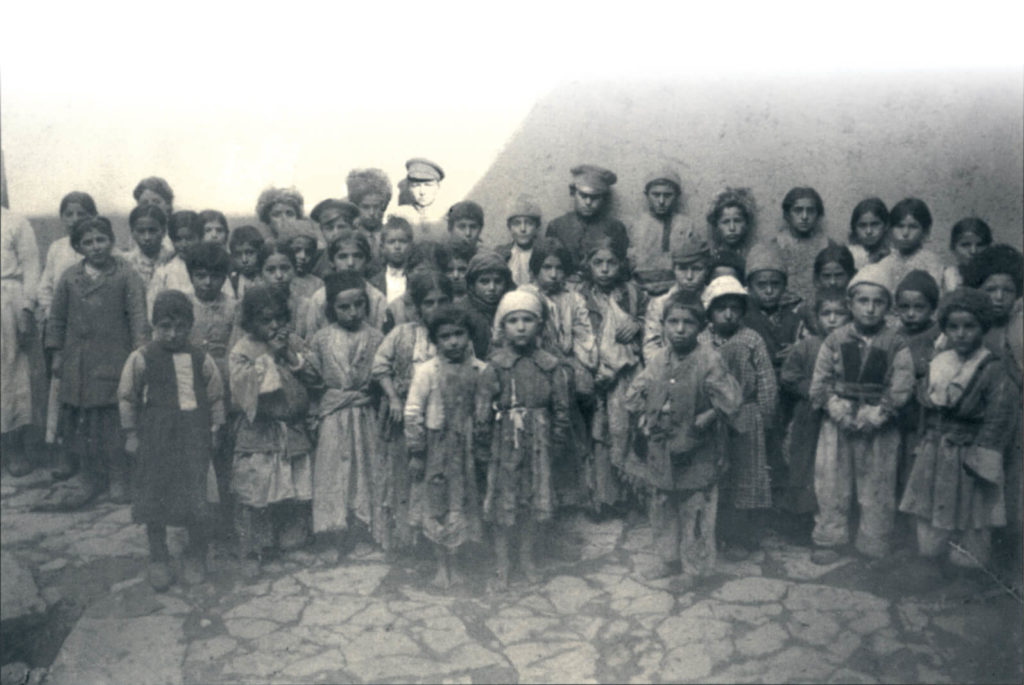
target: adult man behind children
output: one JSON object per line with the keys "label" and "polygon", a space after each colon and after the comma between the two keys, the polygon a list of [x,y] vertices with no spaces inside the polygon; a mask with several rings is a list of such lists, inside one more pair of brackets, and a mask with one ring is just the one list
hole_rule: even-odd
{"label": "adult man behind children", "polygon": [[443,169],[435,162],[422,158],[411,158],[406,163],[407,175],[405,180],[408,191],[409,204],[401,204],[404,195],[399,196],[400,204],[389,214],[403,218],[413,227],[415,241],[427,238],[440,239],[447,229],[446,213],[449,205],[438,200],[440,185],[445,176]]}
{"label": "adult man behind children", "polygon": [[550,238],[557,238],[570,252],[577,267],[582,261],[585,244],[605,234],[621,245],[623,253],[629,245],[629,239],[625,224],[608,215],[611,186],[617,182],[616,174],[606,169],[588,163],[572,168],[573,180],[568,189],[574,203],[574,210],[555,219],[548,225],[545,235]]}

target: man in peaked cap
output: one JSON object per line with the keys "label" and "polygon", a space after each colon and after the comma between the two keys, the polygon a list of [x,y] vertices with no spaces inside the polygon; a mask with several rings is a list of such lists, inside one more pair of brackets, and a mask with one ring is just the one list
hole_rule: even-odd
{"label": "man in peaked cap", "polygon": [[651,174],[645,179],[644,192],[646,207],[627,226],[630,243],[629,258],[638,282],[650,295],[657,296],[667,291],[674,281],[671,252],[696,233],[693,224],[679,212],[682,187],[679,175],[672,169],[661,169]]}
{"label": "man in peaked cap", "polygon": [[547,227],[545,235],[560,240],[571,252],[577,265],[582,261],[584,244],[603,234],[619,242],[624,252],[630,243],[625,224],[607,215],[611,188],[617,181],[616,174],[606,169],[588,163],[572,168],[573,180],[568,189],[574,202],[574,210],[552,221]]}
{"label": "man in peaked cap", "polygon": [[405,188],[400,187],[399,204],[391,214],[407,220],[413,227],[416,240],[431,236],[440,237],[440,230],[447,226],[446,217],[448,204],[438,201],[440,185],[445,176],[443,169],[439,164],[424,158],[410,158],[405,164],[407,175],[403,181]]}

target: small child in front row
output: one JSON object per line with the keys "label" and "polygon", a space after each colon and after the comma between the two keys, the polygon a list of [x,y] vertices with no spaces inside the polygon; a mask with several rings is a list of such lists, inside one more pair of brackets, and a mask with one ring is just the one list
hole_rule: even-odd
{"label": "small child in front row", "polygon": [[121,374],[118,395],[121,424],[126,436],[126,450],[135,462],[132,514],[133,522],[145,524],[150,552],[149,582],[158,591],[164,591],[174,580],[166,539],[167,525],[188,527],[189,544],[185,551],[183,575],[187,583],[195,584],[202,581],[210,520],[207,503],[219,501],[211,459],[218,446],[219,430],[225,421],[222,378],[211,356],[189,342],[194,317],[191,303],[186,295],[174,289],[159,293],[154,303],[153,341],[130,355]]}
{"label": "small child in front row", "polygon": [[913,358],[904,337],[885,322],[892,303],[891,286],[887,278],[889,272],[879,262],[862,268],[848,286],[848,301],[853,321],[833,331],[823,343],[817,357],[809,393],[812,407],[826,411],[817,443],[815,470],[815,493],[819,508],[812,537],[815,548],[810,559],[824,566],[839,559],[837,548],[847,544],[854,496],[861,512],[855,544],[857,550],[868,557],[883,558],[890,552],[896,502],[896,482],[900,437],[896,416],[914,390]]}
{"label": "small child in front row", "polygon": [[482,530],[476,471],[478,445],[474,428],[475,402],[480,376],[487,365],[473,356],[469,332],[469,316],[464,309],[447,304],[436,309],[427,326],[431,342],[437,347],[437,356],[415,367],[404,411],[405,440],[409,451],[409,470],[413,486],[411,521],[437,549],[438,570],[432,584],[444,589],[463,581],[456,567],[455,553],[463,543],[481,540]]}
{"label": "small child in front row", "polygon": [[742,324],[748,301],[746,290],[735,278],[724,276],[712,281],[701,297],[711,324],[699,336],[700,342],[717,350],[741,388],[741,405],[733,421],[735,429],[727,432],[726,443],[730,461],[730,469],[727,481],[722,487],[723,493],[720,509],[725,556],[732,561],[744,560],[758,543],[763,522],[757,512],[772,507],[772,479],[770,472],[766,435],[775,418],[778,404],[778,391],[775,373],[765,343],[759,334]]}
{"label": "small child in front row", "polygon": [[665,346],[654,354],[633,381],[626,395],[626,402],[631,414],[638,416],[637,434],[644,437],[638,450],[645,457],[629,461],[629,474],[650,492],[652,528],[663,563],[643,573],[649,580],[683,572],[690,579],[713,572],[717,555],[715,533],[718,504],[718,482],[726,467],[728,456],[723,438],[724,424],[736,416],[742,402],[741,389],[718,352],[697,340],[705,324],[705,312],[698,293],[683,291],[671,294],[662,311]]}
{"label": "small child in front row", "polygon": [[[508,586],[510,565],[509,548],[513,529],[519,534],[519,566],[530,582],[538,580],[532,549],[537,525],[550,520],[554,514],[555,498],[552,480],[552,460],[564,446],[569,434],[569,373],[558,358],[539,347],[543,324],[543,303],[530,291],[516,290],[503,295],[494,317],[501,323],[501,340],[497,341],[479,381],[475,417],[479,439],[491,444],[483,516],[493,524],[497,569],[491,588],[500,591]],[[499,256],[493,257],[507,269]]]}
{"label": "small child in front row", "polygon": [[927,381],[918,387],[920,401],[925,409],[924,432],[899,510],[915,516],[918,549],[923,557],[938,557],[948,554],[949,563],[960,567],[981,568],[989,564],[992,528],[1006,526],[1003,450],[1008,441],[1015,408],[1009,397],[1009,382],[997,357],[982,344],[992,321],[992,308],[985,293],[965,287],[943,297],[938,319],[949,348],[935,356],[929,365]]}

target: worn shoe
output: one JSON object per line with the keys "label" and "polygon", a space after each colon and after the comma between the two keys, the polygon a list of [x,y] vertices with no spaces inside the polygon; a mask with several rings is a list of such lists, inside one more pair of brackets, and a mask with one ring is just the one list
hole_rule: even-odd
{"label": "worn shoe", "polygon": [[148,569],[148,581],[155,591],[160,592],[166,591],[175,580],[173,571],[170,565],[165,562],[151,562]]}

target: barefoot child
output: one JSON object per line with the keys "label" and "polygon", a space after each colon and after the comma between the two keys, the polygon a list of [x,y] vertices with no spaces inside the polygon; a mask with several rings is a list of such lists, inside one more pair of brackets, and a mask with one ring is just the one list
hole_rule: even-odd
{"label": "barefoot child", "polygon": [[190,535],[183,566],[184,580],[191,585],[202,581],[210,521],[207,502],[218,502],[218,493],[211,462],[212,455],[218,448],[219,430],[225,421],[222,378],[211,356],[189,342],[193,319],[192,307],[188,297],[179,291],[169,290],[159,294],[154,302],[153,341],[130,354],[122,372],[118,392],[121,425],[126,435],[126,450],[135,463],[132,520],[145,525],[150,551],[149,583],[158,591],[164,591],[174,580],[166,539],[166,526],[186,526]]}
{"label": "barefoot child", "polygon": [[913,391],[914,377],[912,356],[903,336],[885,322],[892,300],[889,273],[879,262],[862,268],[848,286],[848,301],[853,321],[832,332],[823,342],[816,361],[809,393],[813,407],[826,411],[817,445],[815,472],[815,492],[819,508],[814,527],[812,561],[826,565],[840,558],[836,549],[847,544],[854,497],[861,513],[854,546],[861,554],[878,559],[889,554],[896,502],[896,480],[900,440],[899,427],[894,419]]}
{"label": "barefoot child", "polygon": [[629,461],[629,475],[650,491],[651,519],[661,564],[643,574],[651,579],[682,573],[691,578],[713,572],[716,559],[715,524],[718,506],[718,482],[728,458],[721,436],[725,423],[735,416],[741,405],[741,389],[717,351],[698,342],[698,335],[705,324],[705,314],[697,292],[681,291],[672,294],[662,310],[666,346],[658,350],[631,384],[625,399],[630,413],[639,417],[637,428],[641,457]]}
{"label": "barefoot child", "polygon": [[412,521],[435,547],[438,561],[438,570],[433,583],[444,590],[463,580],[455,564],[455,553],[464,542],[480,540],[482,531],[475,469],[477,460],[474,426],[475,401],[480,375],[487,365],[474,357],[469,336],[468,314],[464,309],[445,304],[437,308],[427,325],[431,342],[437,347],[437,356],[416,366],[404,411],[405,440],[409,450],[409,473],[420,493],[413,498]]}
{"label": "barefoot child", "polygon": [[888,255],[890,251],[889,242],[890,217],[888,209],[882,200],[873,197],[863,200],[856,205],[852,213],[850,222],[849,249],[853,255],[856,269],[862,268],[869,263],[876,263]]}
{"label": "barefoot child", "polygon": [[991,228],[981,219],[971,217],[960,220],[952,228],[950,240],[950,249],[953,253],[956,261],[954,265],[947,266],[943,273],[942,286],[942,292],[947,293],[951,292],[964,284],[964,272],[971,259],[993,243]]}
{"label": "barefoot child", "polygon": [[[537,525],[550,520],[554,511],[554,492],[551,477],[553,457],[564,447],[569,431],[569,381],[567,371],[555,356],[539,348],[543,322],[543,305],[535,294],[517,289],[502,297],[495,316],[501,324],[502,342],[496,345],[479,382],[475,416],[477,431],[490,437],[490,458],[483,512],[485,519],[493,523],[497,567],[493,587],[500,590],[507,587],[510,567],[509,551],[513,528],[517,529],[520,567],[530,581],[538,579],[532,548]],[[492,255],[503,265],[500,256]]]}

